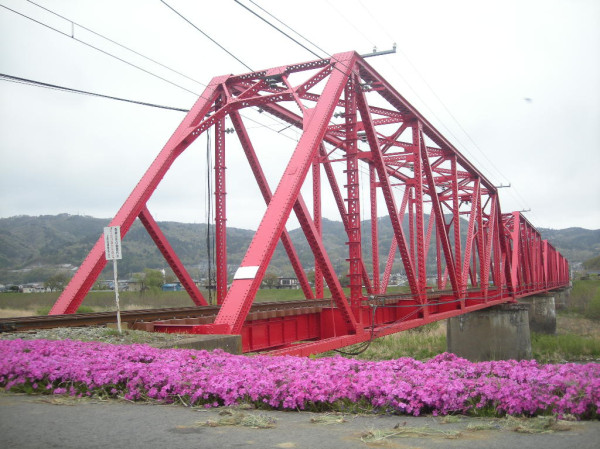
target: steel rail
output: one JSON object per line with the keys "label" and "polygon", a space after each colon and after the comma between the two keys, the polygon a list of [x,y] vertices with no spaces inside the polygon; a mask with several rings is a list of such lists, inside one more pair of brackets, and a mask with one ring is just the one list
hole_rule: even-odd
{"label": "steel rail", "polygon": [[[102,312],[70,314],[33,316],[6,318],[0,318],[0,332],[6,332],[63,327],[88,326],[108,324],[116,320],[116,311]],[[142,321],[147,321],[214,316],[219,312],[221,306],[190,306],[192,307],[148,309],[121,311],[121,321],[131,323]],[[304,300],[257,303],[251,307],[251,312],[259,312],[309,307],[327,306],[331,304],[331,299]]]}

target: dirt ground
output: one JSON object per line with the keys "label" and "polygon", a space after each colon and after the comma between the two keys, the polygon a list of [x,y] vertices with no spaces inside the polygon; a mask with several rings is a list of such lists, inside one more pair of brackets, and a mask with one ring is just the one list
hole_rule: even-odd
{"label": "dirt ground", "polygon": [[571,316],[557,315],[557,333],[561,335],[572,334],[579,335],[585,337],[600,338],[600,322],[584,318]]}

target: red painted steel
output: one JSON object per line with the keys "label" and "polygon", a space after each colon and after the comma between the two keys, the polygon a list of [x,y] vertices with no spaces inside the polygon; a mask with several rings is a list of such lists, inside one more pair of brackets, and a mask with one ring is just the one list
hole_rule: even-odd
{"label": "red painted steel", "polygon": [[[124,236],[138,216],[196,304],[206,303],[145,206],[171,164],[198,136],[213,126],[215,131],[215,176],[217,287],[219,311],[212,324],[165,323],[156,327],[171,332],[241,334],[244,351],[269,351],[273,354],[306,355],[333,349],[542,292],[569,285],[569,264],[520,213],[502,214],[496,188],[400,94],[354,51],[323,59],[213,80],[141,180],[110,225],[120,225]],[[267,208],[231,286],[227,289],[226,192],[226,142],[225,121],[229,116],[266,204]],[[281,240],[307,299],[326,296],[325,280],[332,306],[258,314],[248,313],[279,239]],[[302,131],[275,191],[271,191],[240,111],[253,106]],[[324,184],[331,191],[348,240],[348,272],[336,273],[323,241],[322,191]],[[103,242],[100,238],[50,313],[73,313],[104,266]],[[293,210],[313,254],[315,267],[304,267],[285,227]],[[385,206],[393,234],[385,267],[379,265],[382,225],[377,209]],[[405,278],[411,292],[397,294],[389,286],[394,271]],[[299,191],[304,183],[312,184],[312,207],[310,211]],[[315,293],[309,285],[306,268],[315,270]],[[342,288],[337,275],[349,277],[349,296]],[[363,196],[361,171],[368,180],[368,193]],[[363,208],[369,212],[370,223],[361,216]],[[365,235],[372,237],[370,245],[363,241]]]}
{"label": "red painted steel", "polygon": [[195,304],[199,306],[206,306],[208,304],[204,297],[181,262],[160,228],[146,207],[144,207],[140,213],[139,218],[142,223],[177,277]]}

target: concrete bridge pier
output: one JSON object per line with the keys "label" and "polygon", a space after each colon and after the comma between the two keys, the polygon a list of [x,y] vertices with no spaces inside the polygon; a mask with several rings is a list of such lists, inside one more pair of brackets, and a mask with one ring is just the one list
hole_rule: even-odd
{"label": "concrete bridge pier", "polygon": [[546,293],[548,294],[535,295],[522,298],[518,300],[520,304],[528,305],[529,309],[529,325],[530,331],[543,334],[548,334],[552,335],[556,334],[556,316],[555,293]]}
{"label": "concrete bridge pier", "polygon": [[555,306],[556,310],[566,309],[572,288],[569,287],[558,290],[552,292],[555,297]]}
{"label": "concrete bridge pier", "polygon": [[472,361],[505,360],[512,359],[516,360],[531,359],[532,355],[528,313],[528,306],[523,304],[504,304],[458,316],[449,319],[447,327],[447,351]]}

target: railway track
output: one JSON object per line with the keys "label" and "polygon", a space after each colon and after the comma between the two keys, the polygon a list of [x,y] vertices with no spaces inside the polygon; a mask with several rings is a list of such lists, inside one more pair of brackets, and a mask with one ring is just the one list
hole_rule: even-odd
{"label": "railway track", "polygon": [[[108,312],[84,313],[76,314],[32,316],[24,317],[0,318],[0,332],[7,332],[60,327],[68,327],[101,325],[116,322],[116,311]],[[209,317],[214,316],[219,312],[220,306],[202,306],[198,307],[188,307],[121,311],[121,321],[129,323],[176,319]],[[331,299],[320,299],[316,300],[308,300],[258,303],[253,305],[250,312],[265,312],[295,309],[303,309],[307,307],[325,307],[331,304]]]}
{"label": "railway track", "polygon": [[[0,332],[7,332],[60,327],[68,327],[102,325],[116,322],[116,311],[57,315],[50,315],[4,318],[0,318]],[[216,316],[221,306],[191,306],[191,307],[148,309],[121,311],[121,320],[132,325],[135,323],[157,321],[179,320],[189,318],[210,318]],[[331,298],[323,299],[266,302],[253,304],[250,310],[248,318],[257,317],[260,312],[275,312],[274,316],[283,316],[295,311],[297,313],[305,313],[308,308],[318,308],[331,306]],[[377,302],[383,304],[405,300],[412,300],[413,296],[409,293],[378,295],[370,297]],[[431,299],[444,294],[452,294],[450,290],[428,292],[427,296]]]}

